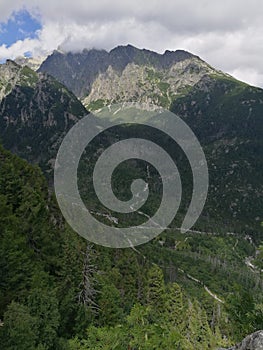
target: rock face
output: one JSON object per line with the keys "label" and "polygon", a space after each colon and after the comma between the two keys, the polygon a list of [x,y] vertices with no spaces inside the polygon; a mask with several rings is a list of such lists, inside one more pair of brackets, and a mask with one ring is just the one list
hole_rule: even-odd
{"label": "rock face", "polygon": [[90,93],[83,101],[85,106],[89,109],[93,109],[93,107],[99,106],[99,103],[106,105],[112,103],[122,101],[134,101],[142,103],[159,105],[168,108],[173,100],[185,94],[206,75],[211,74],[223,74],[213,69],[207,64],[196,57],[191,57],[182,61],[176,62],[167,68],[156,68],[155,66],[141,65],[133,63],[129,63],[121,73],[110,65],[105,73],[100,73],[92,84]]}
{"label": "rock face", "polygon": [[7,60],[5,64],[0,65],[0,100],[1,100],[10,93],[16,84],[20,85],[22,84],[26,86],[29,85],[34,86],[36,76],[33,71],[31,75],[28,74],[26,79],[22,78],[26,76],[22,73],[24,73],[20,66],[14,62],[10,60]]}
{"label": "rock face", "polygon": [[27,66],[32,69],[32,70],[37,71],[43,62],[46,58],[46,56],[30,57],[29,57],[20,56],[15,59],[15,62],[21,66]]}
{"label": "rock face", "polygon": [[[138,67],[146,66],[162,72],[170,69],[177,63],[194,58],[205,63],[196,56],[186,51],[178,50],[173,52],[167,51],[163,54],[159,54],[145,49],[141,50],[130,45],[126,46],[119,46],[108,52],[104,50],[84,50],[79,53],[64,53],[56,51],[43,62],[39,69],[40,72],[47,72],[63,83],[80,98],[84,98],[89,95],[93,83],[100,74],[106,73],[106,77],[112,72],[107,70],[111,67],[112,71],[120,77],[127,66],[132,64]],[[140,72],[140,67],[136,69]]]}
{"label": "rock face", "polygon": [[174,51],[167,51],[163,54],[159,54],[145,49],[141,50],[130,45],[125,46],[119,46],[108,52],[101,50],[85,50],[80,53],[65,53],[56,51],[45,60],[40,67],[39,71],[49,73],[64,84],[80,98],[88,110],[95,110],[105,105],[117,102],[128,101],[134,101],[142,103],[159,105],[166,108],[170,107],[172,101],[188,93],[191,88],[199,82],[203,77],[212,75],[225,77],[227,75],[216,70],[198,57],[188,52],[180,50]]}
{"label": "rock face", "polygon": [[263,350],[263,330],[260,330],[248,336],[240,343],[230,348],[226,349],[217,349],[220,350]]}

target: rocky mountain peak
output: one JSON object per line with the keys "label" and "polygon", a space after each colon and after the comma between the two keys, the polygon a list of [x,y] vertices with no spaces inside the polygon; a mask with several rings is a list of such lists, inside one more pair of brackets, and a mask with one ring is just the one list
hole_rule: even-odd
{"label": "rocky mountain peak", "polygon": [[18,64],[11,60],[7,60],[6,63],[0,65],[0,101],[5,96],[9,94],[12,89],[16,84],[19,80],[20,76],[20,72],[21,68]]}
{"label": "rocky mountain peak", "polygon": [[147,66],[159,70],[169,69],[176,63],[189,59],[194,59],[202,61],[196,56],[188,52],[182,50],[172,51],[166,51],[162,54],[145,49],[140,49],[130,45],[118,46],[110,51],[100,50],[95,49],[89,50],[84,50],[81,52],[74,52],[62,53],[56,51],[47,58],[42,64],[38,70],[42,72],[47,72],[63,83],[80,98],[84,98],[88,96],[92,88],[92,84],[100,74],[105,73],[110,65],[117,73],[122,73],[129,64],[134,64],[138,66]]}
{"label": "rocky mountain peak", "polygon": [[14,75],[18,73],[21,68],[17,63],[11,60],[7,60],[6,63],[0,65],[0,73],[1,79],[5,79],[7,80],[13,77]]}
{"label": "rocky mountain peak", "polygon": [[37,71],[42,63],[46,58],[46,56],[30,57],[18,56],[15,60],[16,63],[21,66],[27,66],[32,69],[32,70]]}
{"label": "rocky mountain peak", "polygon": [[144,65],[134,62],[128,63],[121,72],[114,68],[114,66],[109,66],[106,72],[99,73],[97,77],[91,86],[91,90],[89,94],[83,101],[85,106],[91,110],[96,109],[108,104],[113,103],[127,101],[136,101],[142,103],[159,105],[168,108],[172,101],[186,93],[196,84],[203,80],[207,76],[215,74],[219,76],[221,73],[217,71],[196,56],[179,51],[180,60],[175,51],[170,54],[166,54],[167,58],[166,63],[161,67],[150,62]]}

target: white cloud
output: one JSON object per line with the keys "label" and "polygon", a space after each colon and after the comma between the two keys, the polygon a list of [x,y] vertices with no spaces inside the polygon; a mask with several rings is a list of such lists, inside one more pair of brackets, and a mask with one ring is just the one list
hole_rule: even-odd
{"label": "white cloud", "polygon": [[252,84],[263,86],[263,47],[262,43],[263,31],[262,13],[263,9],[263,4],[261,0],[223,0],[219,1],[203,0],[179,0],[175,1],[165,0],[151,0],[151,2],[139,0],[128,0],[120,2],[119,0],[62,0],[11,0],[0,5],[0,21],[7,20],[13,11],[17,10],[24,6],[35,15],[40,14],[43,27],[36,39],[28,39],[17,42],[10,47],[0,46],[0,59],[8,57],[13,58],[30,50],[35,55],[40,55],[51,51],[59,46],[67,50],[77,50],[94,47],[110,49],[117,45],[130,43],[141,48],[147,48],[161,52],[165,50],[185,49],[200,56],[209,63],[214,66]]}

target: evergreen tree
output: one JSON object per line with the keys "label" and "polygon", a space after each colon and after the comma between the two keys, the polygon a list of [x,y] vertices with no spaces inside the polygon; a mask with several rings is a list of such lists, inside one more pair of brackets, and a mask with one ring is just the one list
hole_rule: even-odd
{"label": "evergreen tree", "polygon": [[30,315],[29,308],[16,302],[12,302],[8,307],[4,315],[4,323],[3,327],[0,327],[0,338],[1,348],[7,350],[37,350],[37,345],[38,331],[37,318]]}
{"label": "evergreen tree", "polygon": [[38,333],[38,338],[37,343],[44,345],[46,349],[52,349],[55,343],[56,343],[58,326],[59,328],[60,317],[58,309],[58,301],[56,297],[54,289],[44,288],[36,288],[31,291],[29,297],[28,295],[27,303],[30,314],[36,318],[36,322]]}
{"label": "evergreen tree", "polygon": [[185,330],[185,334],[189,342],[191,342],[195,350],[200,350],[207,349],[211,348],[211,346],[213,335],[208,323],[206,312],[200,308],[200,306],[196,300],[193,303],[189,301],[188,311],[186,315],[188,321],[188,325]]}
{"label": "evergreen tree", "polygon": [[123,310],[121,307],[121,298],[119,290],[105,277],[100,279],[100,285],[101,283],[100,291],[98,295],[98,300],[97,302],[99,311],[98,316],[98,321],[100,325],[104,325],[111,326],[122,322],[123,318]]}
{"label": "evergreen tree", "polygon": [[233,338],[237,341],[248,334],[252,332],[257,330],[258,324],[255,324],[256,315],[257,313],[255,309],[255,303],[252,294],[246,290],[242,290],[240,287],[236,286],[236,291],[227,297],[226,304],[227,310],[230,315],[230,321],[232,324],[232,334]]}
{"label": "evergreen tree", "polygon": [[181,287],[176,283],[173,283],[168,286],[167,295],[164,312],[165,314],[165,318],[170,326],[177,328],[183,328],[185,309],[184,311],[183,299],[183,295]]}
{"label": "evergreen tree", "polygon": [[165,301],[165,289],[163,271],[157,265],[153,265],[150,269],[148,273],[147,280],[147,305],[151,306],[151,314],[153,318],[153,319],[157,319],[162,315],[164,311]]}

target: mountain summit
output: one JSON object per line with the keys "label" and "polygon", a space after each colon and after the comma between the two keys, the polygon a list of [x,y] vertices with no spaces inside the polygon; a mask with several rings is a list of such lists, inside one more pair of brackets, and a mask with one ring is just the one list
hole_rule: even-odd
{"label": "mountain summit", "polygon": [[116,74],[121,75],[125,69],[131,65],[135,65],[139,67],[145,67],[143,66],[153,67],[158,70],[170,70],[174,64],[187,60],[198,59],[198,57],[188,52],[181,50],[173,51],[166,51],[163,55],[149,50],[143,49],[139,49],[130,45],[125,46],[119,46],[108,52],[104,50],[98,50],[94,49],[88,50],[86,49],[78,53],[67,52],[69,53],[63,53],[59,51],[54,51],[42,64],[39,69],[40,72],[47,72],[63,83],[80,98],[84,98],[90,93],[93,83],[99,75],[105,73],[111,68]]}
{"label": "mountain summit", "polygon": [[160,105],[167,108],[171,106],[172,101],[186,94],[194,85],[198,83],[206,76],[226,77],[227,75],[213,68],[208,64],[197,56],[182,50],[171,51],[167,50],[162,54],[157,53],[146,49],[139,49],[130,45],[125,46],[119,46],[108,52],[104,50],[84,50],[78,53],[64,53],[57,50],[43,62],[39,69],[40,72],[46,72],[53,76],[68,87],[76,96],[82,100],[84,105],[90,110],[97,109],[111,103],[126,101],[134,101],[144,103]]}

